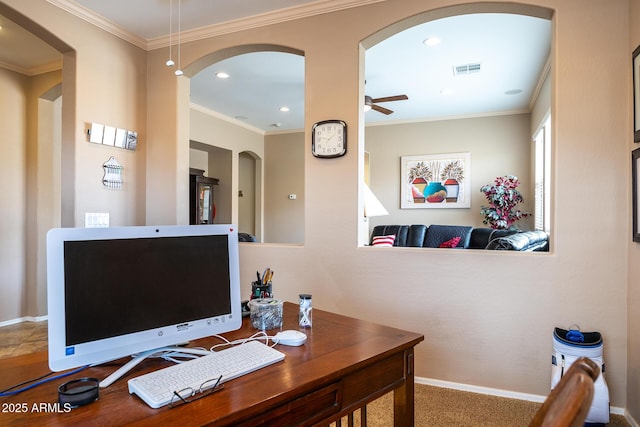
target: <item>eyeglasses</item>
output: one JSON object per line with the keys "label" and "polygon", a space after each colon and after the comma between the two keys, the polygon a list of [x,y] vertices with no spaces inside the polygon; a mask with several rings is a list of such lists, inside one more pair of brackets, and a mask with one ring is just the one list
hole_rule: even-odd
{"label": "eyeglasses", "polygon": [[209,395],[224,388],[224,385],[220,383],[222,375],[216,379],[210,379],[202,383],[198,389],[195,389],[191,387],[187,387],[183,389],[174,391],[169,405],[170,409],[185,403],[190,403],[201,398]]}

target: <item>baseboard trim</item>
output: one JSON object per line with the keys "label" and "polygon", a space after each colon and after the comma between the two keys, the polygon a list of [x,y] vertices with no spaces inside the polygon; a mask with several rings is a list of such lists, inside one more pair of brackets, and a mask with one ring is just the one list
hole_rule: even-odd
{"label": "baseboard trim", "polygon": [[[458,390],[500,397],[516,399],[541,403],[545,400],[546,396],[524,393],[486,387],[477,386],[440,380],[421,377],[415,377],[415,383]],[[624,408],[610,406],[610,413],[624,416],[630,423],[634,427],[640,427],[627,412]]]}
{"label": "baseboard trim", "polygon": [[625,415],[626,420],[630,423],[632,427],[640,427],[640,425],[625,409],[624,417]]}
{"label": "baseboard trim", "polygon": [[0,327],[13,325],[16,324],[27,322],[37,322],[46,321],[48,318],[47,314],[43,316],[27,316],[23,317],[0,322]]}

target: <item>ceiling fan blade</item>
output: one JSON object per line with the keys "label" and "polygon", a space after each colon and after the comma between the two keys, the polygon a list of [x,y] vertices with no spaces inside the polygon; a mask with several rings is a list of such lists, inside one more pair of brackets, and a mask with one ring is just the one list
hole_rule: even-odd
{"label": "ceiling fan blade", "polygon": [[408,96],[403,94],[403,95],[390,96],[388,97],[376,98],[372,99],[372,102],[375,103],[387,102],[404,100],[408,100]]}
{"label": "ceiling fan blade", "polygon": [[379,106],[375,104],[374,104],[370,106],[372,107],[371,108],[376,111],[382,113],[386,115],[392,114],[393,112],[394,111]]}

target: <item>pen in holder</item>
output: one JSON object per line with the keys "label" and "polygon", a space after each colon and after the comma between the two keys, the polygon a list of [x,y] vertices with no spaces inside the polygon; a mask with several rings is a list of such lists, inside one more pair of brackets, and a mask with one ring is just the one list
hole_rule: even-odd
{"label": "pen in holder", "polygon": [[263,284],[262,282],[258,281],[254,281],[252,284],[251,300],[261,298],[273,298],[272,286],[272,282],[270,281]]}

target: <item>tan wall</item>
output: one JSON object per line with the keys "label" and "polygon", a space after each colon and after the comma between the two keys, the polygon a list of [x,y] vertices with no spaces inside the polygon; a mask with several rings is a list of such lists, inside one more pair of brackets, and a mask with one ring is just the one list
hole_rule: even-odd
{"label": "tan wall", "polygon": [[[343,118],[349,125],[350,150],[345,157],[331,161],[316,160],[309,152],[310,138],[305,134],[305,241],[304,248],[242,245],[242,283],[249,283],[258,266],[269,265],[280,273],[276,285],[279,296],[293,301],[301,291],[314,293],[315,306],[423,332],[428,339],[418,347],[416,366],[418,376],[527,393],[548,393],[552,327],[579,323],[583,329],[596,329],[604,333],[608,380],[614,406],[626,405],[626,336],[627,244],[629,228],[626,210],[594,209],[595,195],[606,191],[609,205],[628,206],[628,170],[627,129],[627,84],[620,74],[629,64],[627,2],[588,2],[550,0],[534,2],[556,8],[552,75],[555,131],[554,232],[555,251],[551,254],[492,254],[430,250],[372,251],[368,248],[357,248],[358,173],[363,135],[358,99],[361,92],[358,43],[368,35],[396,21],[431,8],[450,5],[451,1],[412,2],[392,0],[369,6],[246,31],[229,36],[190,43],[183,60],[188,63],[211,52],[235,45],[260,42],[286,45],[304,51],[306,68],[306,130],[315,122],[330,117]],[[151,52],[149,74],[161,73],[164,51]],[[317,36],[331,23],[332,31],[322,37]],[[337,55],[344,59],[339,62],[329,60]],[[587,61],[590,72],[583,72]]]}
{"label": "tan wall", "polygon": [[[638,326],[640,322],[640,243],[631,242],[628,238],[629,247],[628,263],[629,267],[627,297],[627,338],[628,342],[627,361],[627,409],[636,421],[640,422],[640,330]],[[626,53],[630,62],[632,53],[640,44],[640,0],[631,0],[628,16],[630,17],[630,40],[629,47]],[[627,129],[634,129],[632,90],[627,90],[627,103],[629,108]],[[626,132],[628,143],[632,150],[640,148],[638,144],[633,142],[632,132]],[[629,74],[627,81],[628,88],[632,88],[632,79]],[[630,209],[627,218],[633,218],[633,213]],[[628,65],[627,70],[632,69]],[[627,177],[632,176],[628,172]],[[627,219],[627,223],[631,222]]]}
{"label": "tan wall", "polygon": [[[303,133],[287,133],[265,136],[265,242],[276,243],[304,244],[305,198],[305,164],[304,159],[306,147]],[[291,194],[295,194],[297,199],[291,200],[287,197]]]}
{"label": "tan wall", "polygon": [[0,68],[0,92],[2,96],[0,104],[0,128],[4,130],[0,145],[2,152],[0,159],[0,181],[6,184],[0,194],[0,213],[2,217],[0,223],[0,321],[25,316],[27,307],[26,294],[26,244],[27,182],[27,161],[26,157],[27,143],[26,127],[28,77]]}
{"label": "tan wall", "polygon": [[[454,0],[389,0],[375,4],[190,43],[181,50],[184,65],[212,52],[236,45],[272,42],[304,51],[306,76],[305,93],[305,246],[241,245],[241,280],[248,285],[258,267],[268,265],[278,272],[274,289],[278,296],[295,302],[300,291],[314,294],[314,306],[424,333],[427,339],[416,349],[417,376],[526,393],[547,395],[550,379],[551,332],[554,326],[578,323],[584,329],[603,332],[612,406],[627,407],[638,414],[638,361],[626,362],[638,353],[637,335],[628,348],[627,309],[635,309],[631,326],[637,324],[637,303],[626,299],[638,294],[638,267],[629,268],[638,249],[629,242],[630,45],[638,42],[637,32],[630,38],[629,1],[571,0],[529,0],[534,4],[554,8],[553,94],[554,149],[554,252],[548,255],[475,253],[432,249],[378,250],[357,247],[357,228],[360,205],[357,188],[364,136],[360,105],[363,88],[359,42],[387,25],[422,12],[465,2]],[[76,162],[94,164],[99,157],[83,142],[85,122],[101,120],[119,126],[146,129],[145,148],[134,155],[147,161],[146,221],[180,222],[187,216],[178,210],[189,186],[178,179],[188,173],[189,128],[188,85],[165,70],[165,49],[148,53],[146,64],[142,53],[40,1],[4,0],[49,29],[77,49]],[[344,119],[349,125],[349,151],[344,158],[327,161],[314,158],[309,152],[311,124],[329,117]],[[92,203],[100,186],[87,188],[83,182],[94,180],[93,172],[78,164],[76,172],[77,213],[96,206]],[[128,224],[140,217],[140,209],[126,197],[111,202],[126,206]],[[146,71],[147,88],[140,86]]]}
{"label": "tan wall", "polygon": [[[530,160],[530,114],[518,114],[501,116],[386,126],[367,126],[365,133],[365,147],[370,156],[370,188],[389,212],[389,216],[370,218],[371,227],[380,224],[454,224],[481,227],[483,218],[480,214],[480,206],[489,204],[479,190],[481,186],[492,183],[496,176],[517,175],[523,183],[519,189],[528,203],[519,206],[526,211],[533,212],[533,197],[528,190],[531,183]],[[467,151],[471,157],[471,173],[468,177],[470,185],[471,208],[451,209],[400,209],[401,156],[454,153]],[[521,229],[530,228],[530,221],[525,219],[516,223]]]}
{"label": "tan wall", "polygon": [[[221,223],[228,222],[238,224],[239,215],[238,206],[239,175],[232,171],[238,171],[239,165],[239,156],[241,152],[251,152],[259,159],[264,159],[264,139],[263,135],[230,123],[214,116],[196,107],[190,110],[189,140],[199,143],[202,150],[226,150],[229,154],[223,154],[225,158],[217,162],[215,155],[209,155],[209,160],[208,176],[220,179],[220,184],[216,187],[217,211],[215,223]],[[257,175],[262,176],[261,167]]]}

